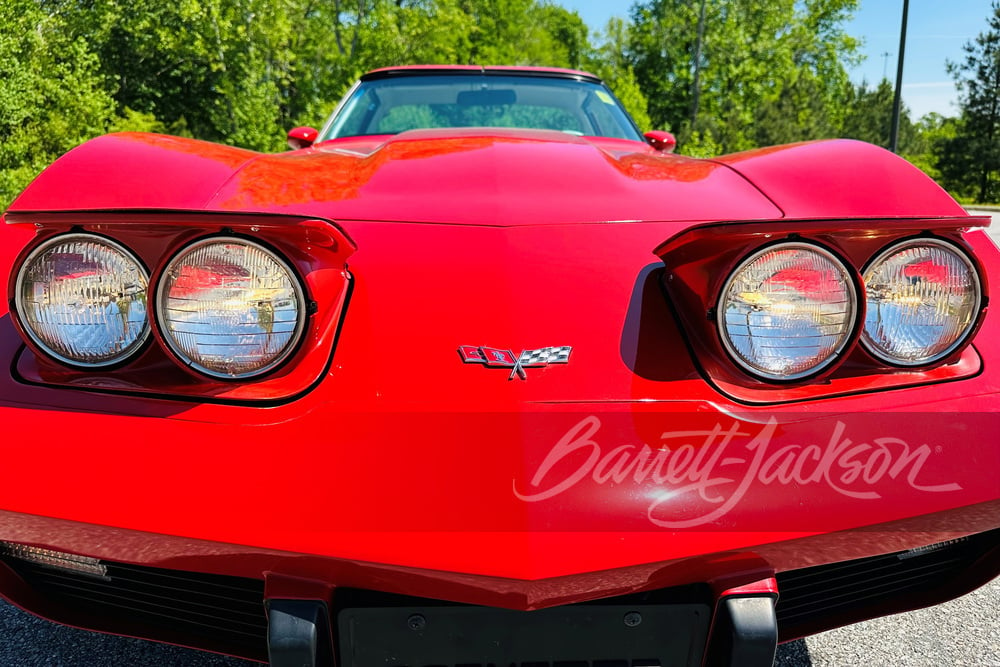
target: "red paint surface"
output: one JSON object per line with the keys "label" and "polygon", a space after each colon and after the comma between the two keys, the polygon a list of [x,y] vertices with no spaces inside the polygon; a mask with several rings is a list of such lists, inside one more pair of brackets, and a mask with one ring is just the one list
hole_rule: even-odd
{"label": "red paint surface", "polygon": [[[784,224],[839,247],[855,268],[895,237],[927,229],[969,245],[990,284],[997,279],[998,250],[981,231],[966,231],[957,205],[903,160],[855,142],[823,142],[705,161],[659,154],[643,144],[542,132],[470,130],[410,132],[391,138],[341,140],[275,157],[150,135],[115,135],[87,144],[56,163],[12,207],[0,234],[0,271],[6,272],[33,235],[33,211],[68,210],[94,224],[92,210],[169,211],[174,225],[202,229],[213,212],[251,214],[246,224],[266,223],[274,213],[332,221],[338,241],[358,248],[344,258],[353,283],[335,347],[319,345],[296,362],[326,368],[307,392],[255,407],[177,399],[167,381],[160,397],[144,397],[67,372],[55,377],[22,343],[4,305],[0,311],[0,399],[7,476],[0,487],[1,537],[112,559],[254,576],[264,572],[471,602],[528,608],[745,574],[735,587],[786,569],[907,548],[998,526],[1000,443],[1000,320],[988,309],[972,345],[945,367],[903,373],[852,357],[824,380],[780,388],[712,374],[709,332],[679,326],[663,288],[671,248],[687,248],[684,235],[703,223],[767,221],[701,239],[686,286],[724,277],[720,258],[734,260]],[[708,488],[636,477],[637,456],[684,444],[703,461],[721,446],[704,433],[739,429]],[[571,363],[526,369],[526,381],[485,365],[461,363],[461,345],[514,350],[573,345]],[[801,451],[807,446],[836,447],[848,440],[857,447],[857,470],[841,459],[832,482]],[[682,290],[669,297],[682,322],[694,322],[709,295]],[[881,475],[880,437],[928,453],[919,471],[897,450]],[[141,245],[145,227],[123,225],[104,230],[129,245]],[[924,533],[882,534],[877,529],[920,516]],[[167,244],[148,243],[142,257],[155,268],[167,260]],[[585,472],[558,494],[526,503],[577,472]],[[799,471],[781,477],[781,450]],[[132,531],[160,535],[136,546]],[[699,480],[693,462],[674,464]],[[694,431],[683,443],[662,437]],[[161,382],[151,366],[142,382]]]}
{"label": "red paint surface", "polygon": [[[355,283],[331,367],[324,381],[299,400],[265,409],[136,398],[23,385],[10,377],[3,382],[5,432],[16,441],[31,441],[44,422],[44,467],[35,448],[10,448],[8,464],[23,472],[0,488],[0,508],[14,511],[256,547],[421,568],[532,580],[697,556],[816,533],[861,527],[997,499],[996,478],[980,473],[997,461],[997,451],[983,444],[1000,440],[995,410],[996,380],[988,371],[955,383],[855,395],[818,402],[746,407],[727,399],[700,376],[668,311],[656,278],[641,277],[660,265],[652,249],[669,234],[670,224],[540,226],[511,228],[343,223],[359,249],[349,259]],[[842,421],[845,438],[867,443],[875,434],[939,448],[924,471],[929,485],[958,484],[959,492],[925,493],[884,477],[874,486],[882,501],[846,498],[826,484],[753,484],[724,518],[677,534],[650,521],[651,495],[679,484],[597,483],[591,474],[554,499],[526,504],[513,493],[532,494],[531,481],[560,439],[588,416],[602,420],[595,440],[603,456],[618,446],[659,445],[663,432],[705,430],[738,422],[752,438],[772,416],[782,423],[770,445],[827,444]],[[471,341],[500,348],[530,349],[573,342],[572,363],[527,369],[527,380],[508,380],[508,372],[460,361],[458,347]],[[689,518],[710,511],[713,505],[687,493],[673,516]],[[986,359],[997,352],[989,315],[976,345]],[[21,341],[4,318],[3,355],[11,358]],[[549,480],[583,463],[568,457]],[[670,503],[658,506],[654,519],[670,515]],[[747,459],[746,439],[732,448]]]}
{"label": "red paint surface", "polygon": [[877,146],[853,140],[833,140],[765,148],[718,158],[717,162],[731,166],[757,185],[764,194],[779,204],[788,218],[904,217],[910,215],[964,216],[965,212],[944,190],[917,168]]}

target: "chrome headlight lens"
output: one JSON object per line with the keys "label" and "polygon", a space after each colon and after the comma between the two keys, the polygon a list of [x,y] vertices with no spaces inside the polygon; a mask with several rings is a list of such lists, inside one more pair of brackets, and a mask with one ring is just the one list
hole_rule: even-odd
{"label": "chrome headlight lens", "polygon": [[157,315],[160,331],[173,352],[185,363],[207,375],[220,378],[247,378],[263,374],[275,368],[291,354],[302,335],[305,319],[304,291],[288,264],[268,248],[244,239],[218,237],[197,242],[186,248],[168,264],[159,280],[157,292]]}
{"label": "chrome headlight lens", "polygon": [[146,304],[149,275],[133,254],[119,244],[99,236],[88,234],[68,234],[49,239],[28,255],[17,276],[15,290],[15,305],[20,321],[30,338],[53,358],[71,365],[93,368],[119,363],[137,351],[149,336]]}
{"label": "chrome headlight lens", "polygon": [[969,258],[952,244],[934,239],[916,239],[893,246],[874,259],[863,274],[867,295],[867,309],[862,340],[867,349],[878,358],[896,365],[915,366],[932,363],[949,355],[964,341],[974,326],[981,302],[981,287],[977,271]]}
{"label": "chrome headlight lens", "polygon": [[751,373],[771,380],[795,380],[815,373],[832,363],[850,340],[857,315],[857,298],[851,275],[841,261],[822,248],[804,243],[783,243],[757,252],[738,266],[725,284],[717,310],[718,324],[723,345],[737,363]]}

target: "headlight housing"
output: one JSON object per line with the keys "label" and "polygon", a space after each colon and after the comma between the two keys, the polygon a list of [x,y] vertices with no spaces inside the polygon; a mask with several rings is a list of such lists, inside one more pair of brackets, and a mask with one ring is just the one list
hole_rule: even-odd
{"label": "headlight housing", "polygon": [[121,245],[103,237],[91,234],[65,234],[48,240],[31,252],[22,264],[15,283],[15,306],[22,326],[32,340],[48,355],[68,365],[91,368],[114,365],[130,357],[140,349],[150,334],[147,316],[148,273],[135,256]]}
{"label": "headlight housing", "polygon": [[737,363],[752,374],[771,380],[794,380],[815,374],[834,362],[851,339],[857,316],[857,296],[851,274],[841,261],[823,248],[808,243],[791,242],[770,246],[751,255],[735,269],[725,284],[717,308],[717,321],[723,346]]}
{"label": "headlight housing", "polygon": [[982,298],[980,280],[975,267],[966,254],[950,243],[935,239],[913,239],[890,247],[875,258],[863,273],[867,291],[867,308],[862,340],[864,346],[876,357],[894,365],[915,366],[930,364],[947,357],[965,341],[974,327]]}
{"label": "headlight housing", "polygon": [[156,313],[159,330],[170,349],[184,363],[209,377],[241,379],[262,375],[276,368],[295,350],[304,329],[306,305],[303,288],[288,264],[274,252],[256,242],[234,237],[214,237],[191,244],[170,261],[159,278],[156,300]]}

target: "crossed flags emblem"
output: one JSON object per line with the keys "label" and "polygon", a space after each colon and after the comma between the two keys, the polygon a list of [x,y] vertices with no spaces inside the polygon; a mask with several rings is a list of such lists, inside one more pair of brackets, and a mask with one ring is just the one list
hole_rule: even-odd
{"label": "crossed flags emblem", "polygon": [[457,349],[464,363],[478,363],[490,367],[510,368],[511,372],[508,379],[513,380],[516,376],[523,380],[527,380],[526,368],[546,366],[552,364],[567,364],[573,347],[569,346],[553,346],[535,349],[522,350],[520,354],[514,354],[511,350],[480,346],[461,346]]}

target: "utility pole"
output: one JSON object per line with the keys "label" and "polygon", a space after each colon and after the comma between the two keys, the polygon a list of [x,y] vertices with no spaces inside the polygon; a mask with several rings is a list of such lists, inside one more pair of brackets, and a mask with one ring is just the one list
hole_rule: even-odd
{"label": "utility pole", "polygon": [[887,63],[888,59],[892,54],[887,51],[880,54],[883,59],[883,80],[887,80]]}
{"label": "utility pole", "polygon": [[698,113],[700,93],[700,80],[701,54],[704,31],[705,13],[706,0],[701,0],[694,59],[693,96],[691,116],[691,131],[694,132]]}
{"label": "utility pole", "polygon": [[909,0],[903,0],[903,10],[900,37],[899,56],[897,66],[897,72],[892,115],[890,143],[890,150],[896,154],[898,151],[898,138],[901,103],[901,90],[903,74],[906,33],[907,28],[908,8]]}

